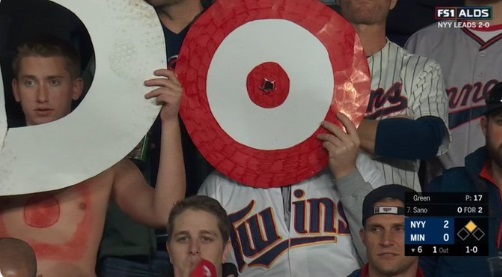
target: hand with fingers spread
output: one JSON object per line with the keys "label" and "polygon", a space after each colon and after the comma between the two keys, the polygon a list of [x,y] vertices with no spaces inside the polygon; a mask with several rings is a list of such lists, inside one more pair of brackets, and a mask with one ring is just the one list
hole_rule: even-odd
{"label": "hand with fingers spread", "polygon": [[179,107],[181,102],[182,93],[182,89],[181,85],[173,71],[166,69],[158,69],[153,74],[159,78],[147,79],[144,84],[149,87],[158,87],[146,94],[145,97],[147,99],[156,98],[158,104],[162,104],[163,105],[162,109],[160,113],[160,117],[163,121],[175,119],[177,120],[178,116]]}
{"label": "hand with fingers spread", "polygon": [[330,132],[328,133],[319,135],[318,137],[323,143],[323,147],[329,152],[329,163],[330,169],[335,178],[338,179],[349,174],[356,169],[356,161],[360,146],[360,142],[357,131],[355,126],[348,117],[341,113],[337,113],[337,117],[346,129],[346,132],[332,123],[325,121],[321,125]]}

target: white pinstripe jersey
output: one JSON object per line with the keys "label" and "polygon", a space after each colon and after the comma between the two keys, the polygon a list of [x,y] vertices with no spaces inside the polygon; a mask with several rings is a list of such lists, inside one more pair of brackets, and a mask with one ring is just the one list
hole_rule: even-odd
{"label": "white pinstripe jersey", "polygon": [[[343,207],[332,181],[330,171],[324,171],[316,176],[299,184],[291,186],[290,215],[289,225],[285,218],[285,210],[281,188],[258,189],[239,184],[214,171],[202,184],[199,194],[207,195],[219,201],[228,213],[234,228],[231,235],[233,250],[228,261],[236,264],[242,277],[345,277],[361,266],[353,242],[347,219],[351,214],[343,211],[349,211],[350,207]],[[375,188],[385,184],[382,174],[367,155],[359,155],[356,165],[364,179]]]}
{"label": "white pinstripe jersey", "polygon": [[[368,58],[369,65],[372,78],[370,100],[366,114],[366,119],[384,119],[389,117],[404,116],[415,119],[425,116],[437,116],[447,123],[447,100],[440,68],[438,63],[430,59],[409,53],[398,45],[389,41],[382,50]],[[421,191],[418,175],[418,160],[402,160],[375,158],[376,163],[382,170],[387,183],[405,185],[417,191]],[[445,136],[438,152],[441,154],[447,151],[449,143],[449,136]]]}
{"label": "white pinstripe jersey", "polygon": [[449,168],[459,166],[464,166],[464,157],[486,143],[478,121],[484,111],[484,94],[499,81],[502,81],[502,33],[485,42],[468,29],[450,28],[438,28],[435,23],[415,33],[406,43],[406,48],[411,52],[438,60],[444,75],[446,89],[449,99],[448,105],[449,111],[449,127],[452,137],[452,145],[446,154],[439,157],[444,168]]}

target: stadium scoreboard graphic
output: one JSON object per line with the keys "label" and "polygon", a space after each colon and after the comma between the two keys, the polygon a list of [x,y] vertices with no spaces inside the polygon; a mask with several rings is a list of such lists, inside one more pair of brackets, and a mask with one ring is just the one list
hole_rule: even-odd
{"label": "stadium scoreboard graphic", "polygon": [[410,193],[406,195],[405,212],[406,217],[405,222],[405,255],[410,256],[488,256],[488,227],[489,210],[487,193]]}

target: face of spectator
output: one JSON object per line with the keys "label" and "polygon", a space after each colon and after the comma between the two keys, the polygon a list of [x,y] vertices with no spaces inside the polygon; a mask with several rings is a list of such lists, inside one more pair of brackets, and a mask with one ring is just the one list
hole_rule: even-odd
{"label": "face of spectator", "polygon": [[64,57],[51,57],[29,56],[21,59],[17,78],[12,81],[12,85],[16,101],[20,103],[25,116],[27,125],[36,125],[51,122],[59,119],[65,116],[71,112],[71,105],[73,100],[77,100],[80,96],[82,92],[82,78],[73,79],[70,73],[66,70]]}
{"label": "face of spectator", "polygon": [[343,16],[351,23],[357,25],[372,25],[385,24],[388,13],[396,6],[397,0],[338,0]]}
{"label": "face of spectator", "polygon": [[216,266],[218,272],[218,276],[221,276],[221,265],[226,260],[230,248],[230,244],[227,238],[223,238],[218,226],[218,220],[216,216],[205,211],[188,209],[177,216],[174,222],[172,236],[167,245],[170,258],[175,270],[182,271],[186,266],[190,268],[190,272],[197,266],[201,259],[208,260]]}
{"label": "face of spectator", "polygon": [[[396,215],[384,214],[382,215],[374,215],[368,218],[366,222],[366,226],[361,231],[361,237],[367,249],[368,260],[370,272],[378,273],[382,276],[396,276],[415,269],[411,268],[413,265],[418,263],[418,257],[406,257],[404,244],[405,240],[405,215]],[[387,200],[389,201],[375,203],[375,207],[381,206],[386,207],[404,207],[403,203],[398,200]]]}
{"label": "face of spectator", "polygon": [[502,111],[499,111],[487,117],[481,117],[481,126],[486,139],[486,146],[490,157],[495,163],[499,168],[502,168]]}

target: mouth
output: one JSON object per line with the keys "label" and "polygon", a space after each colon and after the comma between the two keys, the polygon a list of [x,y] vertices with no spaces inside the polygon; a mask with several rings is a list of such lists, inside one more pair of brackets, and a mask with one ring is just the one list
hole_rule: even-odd
{"label": "mouth", "polygon": [[391,258],[399,256],[397,253],[389,252],[386,252],[378,254],[379,257],[386,258]]}
{"label": "mouth", "polygon": [[35,112],[40,115],[44,115],[48,114],[52,112],[52,109],[48,108],[38,108],[34,110],[36,111]]}

